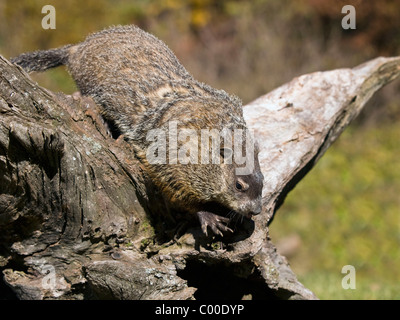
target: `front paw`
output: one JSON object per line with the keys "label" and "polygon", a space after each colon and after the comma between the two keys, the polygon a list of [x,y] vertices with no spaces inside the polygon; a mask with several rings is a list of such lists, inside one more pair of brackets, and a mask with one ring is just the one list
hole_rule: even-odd
{"label": "front paw", "polygon": [[229,222],[229,218],[224,217],[205,211],[198,211],[197,215],[199,219],[203,233],[207,236],[208,236],[207,229],[209,226],[214,233],[214,234],[218,235],[223,236],[223,231],[225,232],[229,231],[232,232],[234,231],[225,225]]}

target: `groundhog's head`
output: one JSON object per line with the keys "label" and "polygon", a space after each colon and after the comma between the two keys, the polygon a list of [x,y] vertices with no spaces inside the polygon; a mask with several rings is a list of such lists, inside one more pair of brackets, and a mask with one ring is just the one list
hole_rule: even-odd
{"label": "groundhog's head", "polygon": [[[237,163],[234,155],[232,164],[222,164],[221,167],[224,185],[223,191],[219,195],[219,202],[237,214],[250,218],[254,215],[261,213],[262,207],[262,198],[263,176],[260,169],[258,158],[258,149],[257,145],[253,145],[254,149],[246,155],[246,157],[243,163]],[[225,148],[220,150],[223,153],[231,153],[235,154],[234,149],[227,151]]]}

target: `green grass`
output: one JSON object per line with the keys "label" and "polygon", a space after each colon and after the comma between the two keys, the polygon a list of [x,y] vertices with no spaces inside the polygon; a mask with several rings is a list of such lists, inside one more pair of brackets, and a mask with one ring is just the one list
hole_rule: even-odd
{"label": "green grass", "polygon": [[62,92],[66,94],[71,94],[78,90],[73,80],[69,75],[65,67],[58,67],[60,68],[50,69],[45,72],[41,73],[36,72],[31,74],[30,77],[41,86],[45,88],[54,92]]}
{"label": "green grass", "polygon": [[361,276],[356,273],[356,277],[355,279],[356,285],[355,289],[344,289],[342,286],[342,280],[345,275],[339,272],[321,271],[309,271],[306,275],[299,276],[299,281],[301,282],[307,287],[312,289],[319,299],[350,300],[387,300],[400,299],[400,290],[398,282],[392,282],[375,277],[367,276]]}
{"label": "green grass", "polygon": [[[400,126],[394,123],[377,128],[349,128],[323,157],[317,165],[296,187],[289,195],[270,227],[270,231],[273,242],[277,243],[289,235],[297,234],[301,240],[301,244],[294,254],[288,257],[292,268],[302,282],[322,299],[400,299]],[[356,271],[356,290],[344,290],[341,285],[342,277],[341,270],[344,265],[353,265]]]}

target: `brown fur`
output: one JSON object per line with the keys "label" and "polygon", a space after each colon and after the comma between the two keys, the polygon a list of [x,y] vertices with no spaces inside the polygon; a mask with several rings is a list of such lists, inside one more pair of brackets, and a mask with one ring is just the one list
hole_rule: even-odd
{"label": "brown fur", "polygon": [[91,96],[102,108],[105,119],[113,122],[119,131],[134,144],[138,156],[157,187],[162,191],[171,208],[194,213],[204,210],[207,203],[215,203],[246,216],[252,213],[259,213],[261,206],[262,175],[258,163],[257,152],[253,160],[255,168],[254,173],[240,177],[250,186],[248,191],[239,191],[234,187],[238,179],[235,173],[236,164],[150,164],[146,158],[146,152],[150,142],[146,140],[147,133],[154,128],[167,129],[170,121],[178,121],[178,128],[191,128],[200,133],[200,129],[247,129],[243,118],[241,101],[235,97],[197,81],[185,70],[176,57],[164,43],[153,36],[134,26],[122,26],[108,29],[88,36],[84,42],[55,49],[24,54],[12,60],[28,71],[41,71],[58,65],[65,64],[83,95]]}

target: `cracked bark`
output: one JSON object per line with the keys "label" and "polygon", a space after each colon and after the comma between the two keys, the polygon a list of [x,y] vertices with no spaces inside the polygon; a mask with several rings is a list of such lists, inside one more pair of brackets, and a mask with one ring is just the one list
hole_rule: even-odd
{"label": "cracked bark", "polygon": [[288,192],[302,179],[362,108],[375,91],[400,75],[400,58],[378,58],[355,68],[312,73],[297,78],[244,107],[245,118],[260,144],[260,163],[265,179],[263,191],[263,212],[251,221],[245,221],[231,237],[220,241],[204,238],[198,225],[190,226],[175,242],[163,235],[163,215],[151,216],[148,212],[163,212],[162,197],[151,189],[128,143],[110,138],[96,119],[97,115],[87,108],[88,104],[94,106],[90,99],[52,93],[32,82],[27,74],[0,56],[0,265],[3,275],[3,281],[19,299],[191,299],[209,297],[240,298],[251,295],[252,299],[316,299],[315,295],[297,281],[285,258],[278,254],[268,235],[268,229],[274,215]]}

